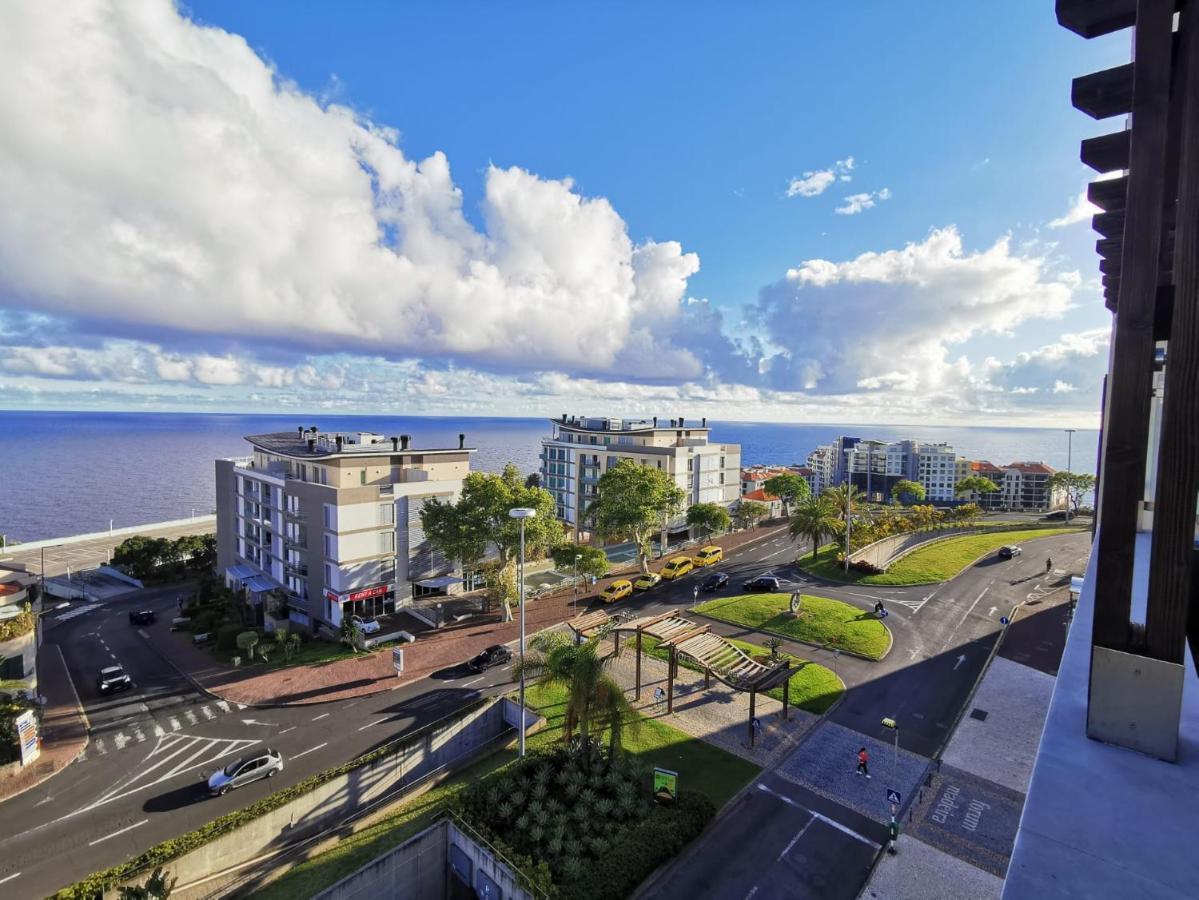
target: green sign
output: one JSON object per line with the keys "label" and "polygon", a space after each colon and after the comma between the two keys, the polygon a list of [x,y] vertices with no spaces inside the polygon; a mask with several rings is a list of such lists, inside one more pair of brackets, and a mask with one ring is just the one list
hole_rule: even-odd
{"label": "green sign", "polygon": [[677,790],[678,772],[656,767],[654,770],[653,785],[654,798],[660,803],[668,804],[674,802],[677,797]]}

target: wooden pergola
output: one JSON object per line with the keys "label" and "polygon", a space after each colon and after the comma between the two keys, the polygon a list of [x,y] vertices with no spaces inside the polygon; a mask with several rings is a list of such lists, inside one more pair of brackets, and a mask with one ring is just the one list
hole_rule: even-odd
{"label": "wooden pergola", "polygon": [[791,662],[788,658],[773,665],[761,664],[723,637],[711,633],[710,624],[700,624],[671,612],[625,620],[614,617],[602,610],[584,614],[566,623],[578,638],[592,639],[611,633],[613,637],[613,656],[620,656],[623,635],[635,635],[635,699],[640,699],[642,686],[641,665],[644,635],[655,638],[660,646],[670,650],[667,679],[667,714],[673,714],[674,683],[677,676],[680,656],[690,659],[703,668],[706,688],[710,687],[712,677],[732,688],[750,694],[749,719],[747,723],[749,746],[754,747],[756,737],[754,726],[757,694],[783,684],[783,717],[788,718]]}
{"label": "wooden pergola", "polygon": [[[1110,370],[1105,383],[1099,476],[1092,662],[1087,725],[1089,736],[1171,759],[1175,759],[1187,633],[1199,658],[1199,601],[1191,587],[1199,474],[1199,85],[1199,3],[1176,0],[1056,0],[1057,19],[1062,26],[1087,39],[1133,28],[1132,62],[1075,78],[1072,87],[1073,106],[1097,120],[1116,120],[1115,131],[1082,141],[1081,162],[1100,173],[1117,176],[1091,183],[1087,197],[1103,211],[1093,218],[1106,307],[1114,313]],[[1134,577],[1134,550],[1139,531],[1151,531],[1147,586]],[[1134,597],[1144,602],[1143,621],[1133,621]],[[1154,476],[1147,492],[1146,472]]]}

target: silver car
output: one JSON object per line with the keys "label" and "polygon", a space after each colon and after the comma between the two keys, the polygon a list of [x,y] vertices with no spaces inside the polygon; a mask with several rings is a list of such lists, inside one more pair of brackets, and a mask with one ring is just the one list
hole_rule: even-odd
{"label": "silver car", "polygon": [[284,768],[281,754],[275,750],[266,748],[256,753],[241,757],[210,776],[208,780],[208,788],[214,795],[223,795],[231,790],[262,778],[269,778]]}

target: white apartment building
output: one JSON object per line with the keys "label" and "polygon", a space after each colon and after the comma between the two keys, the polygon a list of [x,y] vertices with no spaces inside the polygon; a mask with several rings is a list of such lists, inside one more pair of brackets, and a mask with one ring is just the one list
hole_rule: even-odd
{"label": "white apartment building", "polygon": [[[641,420],[570,416],[564,414],[558,419],[551,419],[552,435],[542,439],[541,485],[554,496],[557,517],[582,540],[589,536],[586,508],[596,497],[596,488],[601,474],[625,459],[666,472],[686,493],[686,506],[709,502],[729,506],[740,496],[741,445],[711,442],[706,418],[689,424],[684,418],[669,419],[669,426],[659,425],[659,419]],[[687,529],[683,513],[667,526],[672,533]]]}
{"label": "white apartment building", "polygon": [[924,487],[926,494],[926,502],[941,502],[955,500],[955,482],[957,467],[957,454],[949,444],[918,444],[917,481]]}
{"label": "white apartment building", "polygon": [[[244,591],[258,622],[270,627],[283,618],[301,627],[338,629],[348,615],[374,616],[390,612],[420,596],[456,590],[460,580],[452,565],[424,537],[419,512],[428,499],[456,500],[469,467],[470,453],[461,434],[457,449],[427,449],[412,447],[409,435],[392,438],[368,432],[325,432],[300,427],[298,431],[248,436],[253,451],[250,457],[216,461],[218,568],[229,586]],[[271,608],[268,597],[286,597],[285,608]]]}

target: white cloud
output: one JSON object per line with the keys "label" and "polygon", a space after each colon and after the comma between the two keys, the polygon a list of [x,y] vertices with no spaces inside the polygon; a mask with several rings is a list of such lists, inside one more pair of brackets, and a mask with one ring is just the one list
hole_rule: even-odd
{"label": "white cloud", "polygon": [[855,215],[875,206],[877,201],[885,201],[891,198],[891,192],[889,188],[884,188],[876,192],[870,192],[858,193],[846,196],[842,206],[836,208],[835,212],[842,215]]}
{"label": "white cloud", "polygon": [[1016,254],[1005,237],[983,251],[966,252],[956,227],[933,230],[925,240],[894,250],[866,253],[845,262],[811,259],[788,271],[784,279],[762,290],[757,307],[766,334],[778,336],[777,345],[760,363],[767,383],[776,389],[841,394],[862,390],[918,393],[930,398],[943,389],[960,393],[972,374],[971,364],[951,357],[951,348],[978,334],[1006,334],[1026,320],[1059,318],[1069,307],[1078,282],[1073,273],[1051,274],[1043,257]]}
{"label": "white cloud", "polygon": [[850,181],[852,177],[851,173],[855,166],[854,156],[850,156],[845,159],[837,161],[825,169],[804,172],[802,177],[792,178],[788,185],[786,192],[787,197],[801,196],[806,197],[813,197],[821,194],[836,181]]}
{"label": "white cloud", "polygon": [[[0,48],[12,88],[0,93],[0,290],[29,310],[81,319],[106,337],[149,336],[169,345],[178,334],[199,334],[313,350],[449,356],[499,368],[527,365],[530,359],[576,371],[611,371],[631,339],[650,344],[642,369],[659,377],[680,359],[699,369],[684,347],[657,341],[660,323],[681,316],[687,281],[700,262],[674,241],[635,243],[608,200],[580,196],[569,179],[545,180],[519,168],[488,167],[480,209],[485,229],[475,229],[463,213],[463,197],[441,152],[419,161],[405,157],[395,132],[336,105],[325,105],[282,79],[237,36],[183,19],[169,1],[63,0],[51,16],[36,4],[7,7]],[[232,383],[234,367],[215,359],[193,370],[214,383]]]}
{"label": "white cloud", "polygon": [[1065,227],[1089,220],[1095,215],[1103,211],[1088,200],[1085,188],[1075,198],[1070,207],[1064,215],[1050,221],[1047,226],[1055,229]]}

